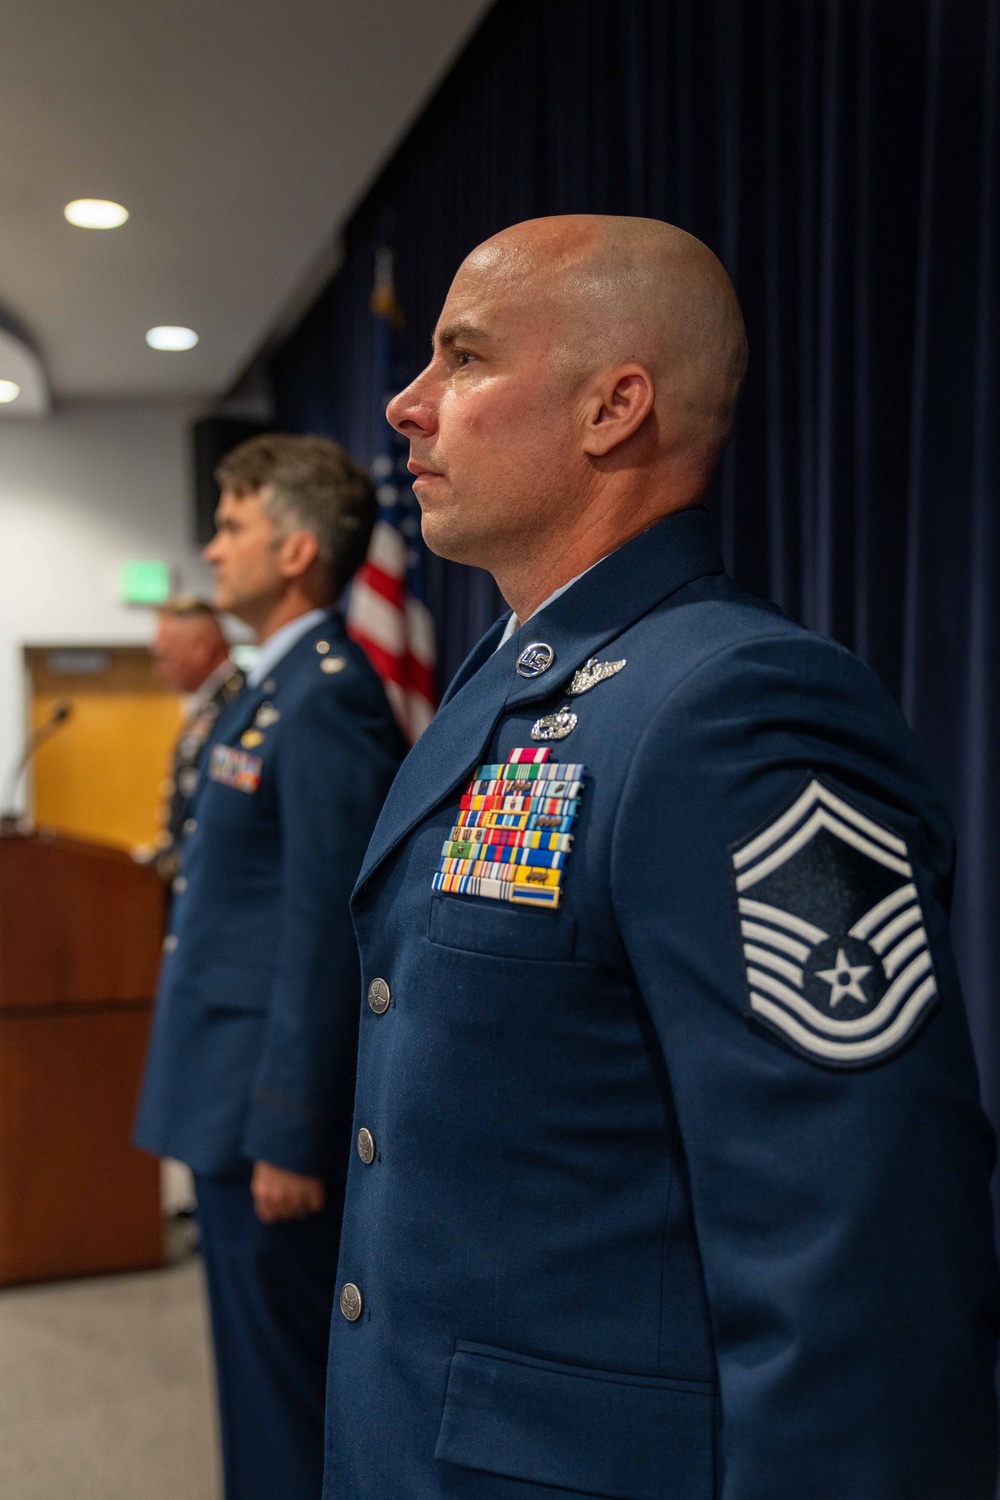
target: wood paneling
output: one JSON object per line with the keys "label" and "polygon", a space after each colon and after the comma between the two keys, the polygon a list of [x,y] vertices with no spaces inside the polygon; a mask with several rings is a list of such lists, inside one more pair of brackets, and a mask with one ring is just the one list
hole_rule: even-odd
{"label": "wood paneling", "polygon": [[181,699],[155,679],[148,650],[140,647],[96,648],[106,660],[103,671],[83,673],[58,671],[63,648],[29,648],[26,655],[31,687],[31,727],[44,723],[56,703],[65,699],[73,704],[73,717],[38,751],[33,770],[35,822],[59,832],[129,848],[153,842],[158,830],[157,813],[162,799],[161,784],[167,773],[182,712]]}

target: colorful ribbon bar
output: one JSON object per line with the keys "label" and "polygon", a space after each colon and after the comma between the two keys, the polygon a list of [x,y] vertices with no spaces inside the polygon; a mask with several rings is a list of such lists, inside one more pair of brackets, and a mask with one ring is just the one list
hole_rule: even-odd
{"label": "colorful ribbon bar", "polygon": [[568,851],[572,843],[572,835],[568,833],[554,833],[513,829],[457,824],[450,830],[447,842],[458,841],[463,842],[472,837],[479,843],[504,845],[509,844],[532,848]]}
{"label": "colorful ribbon bar", "polygon": [[513,866],[533,866],[559,869],[568,857],[564,852],[528,848],[516,846],[489,845],[470,841],[453,841],[445,843],[442,852],[443,861],[456,860],[463,861],[474,860],[487,863],[506,864]]}

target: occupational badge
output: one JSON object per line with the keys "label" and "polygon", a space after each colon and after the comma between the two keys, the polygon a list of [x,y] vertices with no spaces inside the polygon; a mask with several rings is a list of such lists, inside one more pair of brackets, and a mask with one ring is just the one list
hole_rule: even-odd
{"label": "occupational badge", "polygon": [[768,826],[731,850],[744,965],[751,1015],[808,1058],[833,1067],[861,1067],[884,1060],[906,1043],[933,1008],[938,991],[918,893],[906,841],[861,811],[819,779],[814,777]]}
{"label": "occupational badge", "polygon": [[253,749],[263,743],[264,736],[259,729],[252,728],[243,732],[240,738],[240,742],[242,746],[249,749]]}
{"label": "occupational badge", "polygon": [[582,667],[576,671],[566,691],[571,696],[577,696],[587,692],[600,683],[614,676],[624,668],[627,663],[626,658],[616,661],[600,662],[592,656]]}
{"label": "occupational badge", "polygon": [[541,717],[532,726],[531,735],[532,739],[538,741],[552,741],[564,739],[578,724],[578,716],[569,710],[568,706],[565,705],[555,712]]}

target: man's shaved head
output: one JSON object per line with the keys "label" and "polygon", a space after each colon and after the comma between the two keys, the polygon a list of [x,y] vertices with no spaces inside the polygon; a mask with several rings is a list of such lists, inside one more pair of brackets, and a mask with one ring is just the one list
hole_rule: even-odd
{"label": "man's shaved head", "polygon": [[602,366],[634,362],[644,365],[656,379],[658,403],[686,411],[718,452],[729,436],[747,363],[747,346],[743,318],[730,278],[716,256],[700,240],[677,227],[655,219],[580,214],[529,220],[503,231],[473,250],[463,265],[508,282],[511,291],[529,304],[536,297],[542,308],[564,320],[566,369],[573,376],[585,376]]}
{"label": "man's shaved head", "polygon": [[731,431],[747,358],[744,322],[729,276],[709,248],[684,231],[656,220],[592,215],[569,215],[527,221],[498,233],[471,252],[457,273],[436,330],[434,359],[420,377],[389,405],[389,418],[409,439],[427,543],[444,555],[490,568],[508,598],[522,592],[528,600],[560,570],[556,558],[592,561],[670,511],[698,502]]}

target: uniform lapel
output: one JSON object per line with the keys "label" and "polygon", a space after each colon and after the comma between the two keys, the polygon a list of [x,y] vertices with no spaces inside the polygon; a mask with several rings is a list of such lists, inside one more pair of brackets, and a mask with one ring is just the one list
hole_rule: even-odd
{"label": "uniform lapel", "polygon": [[[699,509],[672,515],[619,548],[540,614],[533,617],[499,650],[495,650],[504,622],[495,624],[462,666],[437,715],[414,746],[397,775],[375,829],[358,882],[359,889],[391,851],[422,818],[460,784],[481,757],[501,716],[521,705],[552,696],[589,657],[677,589],[696,578],[723,571],[707,514]],[[552,667],[538,678],[526,679],[516,673],[516,663],[526,644],[542,640],[556,652]]]}

